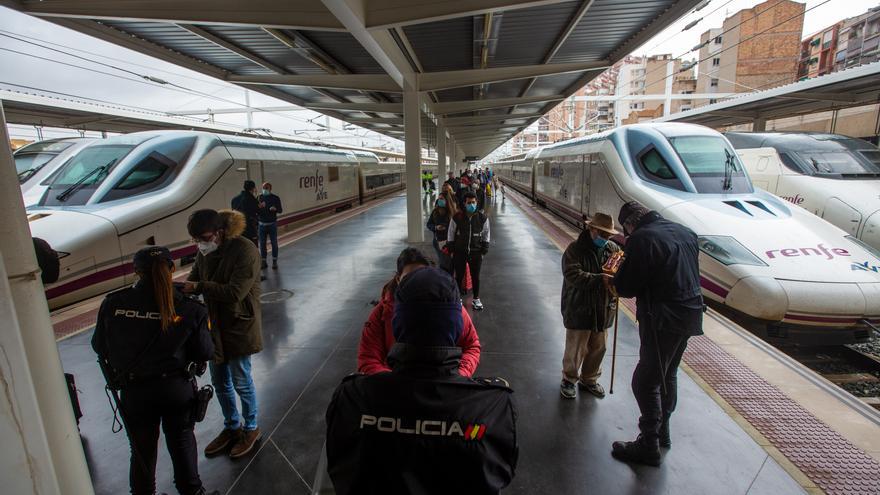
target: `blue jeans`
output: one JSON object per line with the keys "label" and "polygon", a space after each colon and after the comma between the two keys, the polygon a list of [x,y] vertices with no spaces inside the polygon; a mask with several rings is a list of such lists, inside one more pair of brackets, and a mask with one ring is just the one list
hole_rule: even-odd
{"label": "blue jeans", "polygon": [[[255,388],[252,377],[250,355],[231,359],[222,364],[209,363],[212,383],[215,389],[216,395],[225,419],[225,428],[235,430],[241,426],[248,431],[257,429],[257,404]],[[236,392],[241,400],[242,414],[239,414],[236,402]]]}
{"label": "blue jeans", "polygon": [[271,240],[272,248],[272,257],[277,260],[279,248],[278,249],[277,227],[277,223],[260,223],[258,228],[259,246],[261,256],[264,262],[267,258],[267,237]]}

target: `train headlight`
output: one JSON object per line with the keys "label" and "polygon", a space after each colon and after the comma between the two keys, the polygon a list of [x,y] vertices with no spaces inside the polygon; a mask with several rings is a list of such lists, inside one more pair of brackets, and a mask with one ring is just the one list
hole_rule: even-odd
{"label": "train headlight", "polygon": [[741,264],[759,266],[768,266],[753,253],[731,236],[700,236],[698,239],[699,250],[725,265]]}

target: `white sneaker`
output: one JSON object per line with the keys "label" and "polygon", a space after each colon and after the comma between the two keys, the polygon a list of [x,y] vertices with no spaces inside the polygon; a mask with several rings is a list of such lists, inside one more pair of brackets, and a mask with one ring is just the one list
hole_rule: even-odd
{"label": "white sneaker", "polygon": [[480,299],[476,298],[478,299],[474,299],[472,302],[473,309],[477,310],[481,310],[483,309],[483,305],[480,300]]}

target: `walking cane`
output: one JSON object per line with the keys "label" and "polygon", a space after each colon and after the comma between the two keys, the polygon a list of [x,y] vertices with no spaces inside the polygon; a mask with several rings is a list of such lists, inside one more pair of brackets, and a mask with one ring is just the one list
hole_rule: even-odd
{"label": "walking cane", "polygon": [[614,330],[613,343],[612,354],[611,377],[609,390],[609,394],[614,394],[614,380],[615,372],[616,356],[617,340],[618,330],[619,308],[619,297],[615,297],[615,315]]}

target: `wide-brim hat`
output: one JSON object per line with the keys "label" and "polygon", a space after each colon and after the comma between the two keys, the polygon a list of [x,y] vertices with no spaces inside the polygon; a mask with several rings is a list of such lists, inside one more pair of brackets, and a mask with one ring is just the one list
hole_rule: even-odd
{"label": "wide-brim hat", "polygon": [[615,229],[613,218],[608,214],[596,212],[586,223],[586,227],[590,227],[615,235],[621,233]]}

